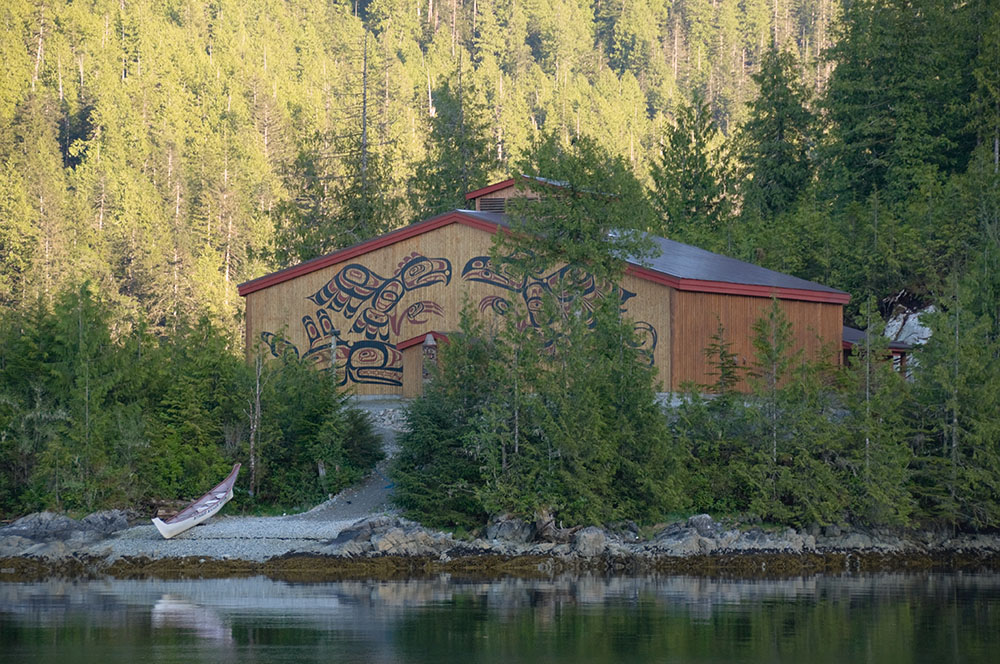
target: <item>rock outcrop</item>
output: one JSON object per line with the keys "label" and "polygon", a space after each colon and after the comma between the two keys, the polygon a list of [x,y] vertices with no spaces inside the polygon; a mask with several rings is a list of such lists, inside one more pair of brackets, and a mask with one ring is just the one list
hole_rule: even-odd
{"label": "rock outcrop", "polygon": [[93,546],[112,534],[129,527],[127,514],[119,509],[90,514],[78,521],[64,515],[50,512],[35,513],[24,517],[0,529],[0,556],[32,556],[46,558],[59,558],[82,552],[90,553]]}
{"label": "rock outcrop", "polygon": [[[210,556],[206,547],[224,542],[224,561],[290,559],[300,556],[356,560],[388,558],[417,561],[417,565],[481,560],[534,560],[541,557],[556,567],[595,567],[607,570],[642,568],[688,569],[686,561],[707,561],[710,566],[722,561],[774,560],[807,559],[867,556],[924,558],[937,554],[945,556],[971,555],[1000,562],[1000,536],[979,534],[952,536],[946,533],[905,533],[837,527],[794,529],[743,528],[701,514],[670,524],[646,539],[639,536],[639,528],[630,522],[611,527],[563,528],[545,514],[533,523],[509,516],[493,518],[480,539],[464,540],[388,513],[362,519],[344,527],[331,539],[281,536],[281,520],[276,520],[270,535],[252,534],[249,522],[259,523],[260,518],[250,518],[239,528],[240,519],[231,517],[229,534],[166,544],[145,524],[129,530],[124,512],[96,513],[78,521],[53,513],[34,514],[0,529],[0,558],[45,561],[89,560],[89,565],[108,566],[123,558],[167,561],[190,555],[200,560]],[[241,558],[240,544],[249,541],[269,553],[257,558]],[[124,541],[135,547],[126,555],[119,550]]]}

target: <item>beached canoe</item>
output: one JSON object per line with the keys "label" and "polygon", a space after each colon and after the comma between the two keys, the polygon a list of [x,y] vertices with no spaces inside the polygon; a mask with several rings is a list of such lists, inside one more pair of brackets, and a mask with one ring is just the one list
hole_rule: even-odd
{"label": "beached canoe", "polygon": [[223,481],[203,496],[189,505],[175,516],[165,521],[155,517],[151,520],[164,538],[169,539],[205,521],[217,513],[233,496],[233,489],[241,464],[236,463],[231,472]]}

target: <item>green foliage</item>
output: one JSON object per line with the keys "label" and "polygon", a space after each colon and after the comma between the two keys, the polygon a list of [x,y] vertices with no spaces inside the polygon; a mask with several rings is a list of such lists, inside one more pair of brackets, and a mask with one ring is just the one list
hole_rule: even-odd
{"label": "green foliage", "polygon": [[655,217],[643,194],[641,187],[622,159],[611,155],[590,138],[580,137],[565,145],[557,135],[547,135],[540,140],[519,166],[523,177],[517,179],[517,187],[525,195],[511,199],[508,205],[512,234],[498,236],[497,256],[530,255],[530,259],[520,264],[510,263],[513,268],[539,273],[557,264],[568,264],[584,267],[598,279],[608,279],[620,274],[626,258],[640,260],[652,251],[652,245],[645,233],[656,227]]}
{"label": "green foliage", "polygon": [[883,335],[881,320],[873,314],[874,306],[872,302],[866,303],[865,342],[855,348],[841,386],[842,399],[848,415],[840,422],[839,430],[843,446],[839,463],[843,477],[843,483],[850,495],[849,521],[861,523],[902,525],[907,523],[914,509],[911,484],[911,463],[913,455],[909,445],[912,433],[905,414],[907,401],[910,397],[910,386],[902,372],[894,367],[887,341]]}
{"label": "green foliage", "polygon": [[551,514],[565,523],[602,523],[629,518],[653,522],[681,504],[676,453],[655,398],[655,371],[638,351],[631,322],[624,318],[613,278],[621,273],[623,256],[640,255],[648,245],[643,232],[650,217],[640,191],[619,160],[610,158],[587,140],[565,147],[552,136],[538,144],[531,164],[546,180],[530,180],[544,187],[540,200],[519,199],[512,207],[512,234],[497,236],[492,259],[509,273],[526,276],[542,274],[569,258],[578,260],[551,291],[532,292],[531,306],[517,299],[494,328],[487,328],[466,306],[460,334],[451,340],[443,354],[441,373],[411,409],[411,432],[404,437],[397,467],[397,502],[415,516],[425,521],[465,527],[480,525],[486,513]]}
{"label": "green foliage", "polygon": [[[42,303],[27,309],[8,309],[0,313],[0,514],[9,515],[49,508],[85,511],[110,507],[142,507],[151,499],[195,498],[225,475],[232,462],[244,462],[239,487],[248,486],[247,405],[253,397],[251,369],[229,349],[227,338],[205,318],[191,325],[181,324],[172,338],[156,338],[140,320],[116,338],[112,325],[114,310],[87,285],[59,294],[52,309]],[[260,465],[265,469],[256,500],[258,504],[304,505],[320,500],[357,480],[381,458],[380,442],[365,414],[352,409],[327,376],[295,361],[266,367],[262,420]]]}
{"label": "green foliage", "polygon": [[732,393],[734,388],[741,379],[741,368],[738,362],[738,356],[730,350],[732,342],[726,341],[724,327],[717,317],[717,330],[711,337],[710,343],[703,351],[713,370],[708,374],[715,377],[715,383],[704,386],[709,390],[719,395],[727,395]]}
{"label": "green foliage", "polygon": [[[912,509],[908,476],[909,450],[900,408],[906,394],[905,383],[886,359],[885,343],[874,339],[871,346],[854,357],[853,364],[843,372],[807,363],[791,347],[788,323],[777,302],[757,323],[755,375],[750,379],[754,390],[749,395],[721,390],[718,396],[707,398],[691,392],[670,414],[672,428],[687,453],[689,483],[686,489],[695,510],[741,514],[766,521],[796,524],[853,522],[880,525],[905,525]],[[719,348],[717,339],[710,348]]]}
{"label": "green foliage", "polygon": [[436,92],[435,115],[430,120],[425,157],[417,167],[413,195],[413,206],[418,220],[452,210],[467,207],[464,194],[490,184],[489,177],[494,173],[487,110],[479,91],[470,88],[471,82],[460,61],[458,70],[442,83]]}
{"label": "green foliage", "polygon": [[841,36],[831,55],[836,65],[827,99],[835,139],[830,145],[831,184],[846,186],[848,200],[863,200],[876,190],[884,191],[893,202],[913,188],[925,166],[944,174],[963,170],[973,146],[966,106],[954,100],[968,99],[972,89],[971,69],[967,66],[973,59],[975,20],[971,7],[956,8],[939,0],[908,2],[869,0],[851,3],[845,10]]}
{"label": "green foliage", "polygon": [[728,214],[724,186],[722,151],[720,137],[708,105],[701,97],[696,96],[690,105],[684,105],[679,109],[675,124],[667,129],[663,138],[659,158],[651,168],[652,188],[650,192],[651,200],[662,220],[662,227],[669,238],[714,250],[732,246],[732,238],[727,221]]}
{"label": "green foliage", "polygon": [[369,469],[382,458],[380,443],[366,414],[349,407],[347,394],[339,392],[328,373],[316,371],[313,363],[286,356],[279,361],[264,367],[262,403],[262,424],[258,439],[259,455],[258,483],[254,500],[262,504],[305,506],[321,501],[360,480]]}
{"label": "green foliage", "polygon": [[806,107],[807,93],[796,77],[794,69],[795,63],[791,53],[779,50],[773,43],[754,78],[759,87],[759,96],[750,104],[748,121],[742,125],[738,139],[739,150],[745,176],[740,185],[745,215],[768,220],[789,209],[812,180],[813,166],[809,157],[815,120]]}
{"label": "green foliage", "polygon": [[528,517],[546,511],[567,524],[612,522],[630,517],[652,523],[682,504],[675,449],[655,399],[652,370],[629,345],[632,327],[620,317],[615,301],[607,297],[594,312],[593,326],[588,326],[580,310],[574,309],[547,328],[518,330],[516,322],[489,331],[467,311],[462,332],[443,347],[441,372],[410,409],[410,432],[404,435],[395,469],[397,502],[413,516],[434,525],[473,527],[483,524],[487,513],[510,513]]}
{"label": "green foliage", "polygon": [[830,420],[834,405],[820,385],[821,367],[807,365],[799,352],[792,347],[794,337],[791,325],[778,300],[773,298],[771,307],[753,326],[754,333],[753,344],[756,354],[751,381],[756,408],[751,411],[751,420],[755,433],[749,475],[755,490],[749,505],[751,511],[768,520],[803,523],[836,519],[843,507],[841,490],[828,463],[829,449],[836,439]]}
{"label": "green foliage", "polygon": [[496,352],[493,341],[480,321],[472,316],[470,307],[465,307],[461,323],[461,333],[439,348],[439,372],[425,388],[423,395],[412,403],[407,412],[408,431],[399,438],[400,449],[394,461],[392,473],[396,483],[395,502],[407,512],[427,525],[473,528],[483,523],[487,513],[477,493],[484,480],[481,464],[470,447],[475,444],[475,434],[489,400],[504,395],[496,373],[498,366],[491,361]]}
{"label": "green foliage", "polygon": [[[0,500],[4,511],[126,503],[193,492],[243,452],[254,375],[235,355],[242,307],[236,283],[358,241],[426,214],[462,204],[462,193],[499,171],[570,183],[545,189],[537,226],[513,204],[515,229],[542,239],[529,248],[541,266],[568,260],[602,279],[615,274],[622,256],[642,256],[641,231],[653,231],[849,291],[848,320],[873,298],[882,316],[901,298],[938,306],[937,331],[909,390],[875,368],[847,375],[833,398],[828,384],[786,390],[804,379],[791,363],[765,396],[778,406],[743,412],[731,398],[724,336],[712,341],[719,399],[689,401],[686,419],[712,435],[677,429],[702,458],[730,464],[733,473],[707,473],[696,495],[725,509],[749,509],[754,494],[770,515],[840,514],[882,524],[929,518],[960,525],[995,525],[994,417],[1000,227],[1000,54],[996,3],[878,0],[813,5],[777,0],[546,2],[487,0],[414,10],[408,2],[113,3],[7,2],[1,7],[0,158]],[[297,412],[275,392],[261,402],[260,499],[303,502],[322,496],[377,456],[359,414],[326,415],[320,405],[326,387],[289,387],[305,406]],[[535,381],[512,402],[533,422],[549,366],[500,350],[560,343],[500,329],[495,351],[508,360],[503,380]],[[820,475],[830,467],[840,479],[832,503],[786,498],[795,469]],[[521,425],[508,432],[507,404],[496,399],[481,415],[495,424],[497,440],[525,439]],[[829,443],[790,444],[792,414],[816,425],[815,441],[828,439],[827,419],[840,431]],[[571,450],[573,424],[547,412],[554,438]],[[597,448],[566,455],[574,471],[604,459]],[[495,483],[504,504],[528,504],[514,483]],[[268,483],[284,474],[302,490],[291,493]],[[658,219],[636,195],[647,184]],[[548,316],[565,323],[568,309],[555,306]],[[865,314],[866,328],[878,330],[878,315]],[[267,390],[284,383],[268,369]],[[744,440],[756,457],[737,454]],[[553,472],[550,486],[570,486]],[[608,426],[595,414],[586,425]]]}
{"label": "green foliage", "polygon": [[941,302],[942,309],[925,317],[933,335],[917,355],[915,421],[920,431],[913,441],[915,460],[915,490],[922,512],[934,520],[962,526],[995,527],[1000,521],[1000,451],[997,444],[1000,434],[1000,405],[997,401],[1000,373],[997,330],[993,306],[984,312],[980,287],[975,277],[959,282],[956,278],[951,295]]}

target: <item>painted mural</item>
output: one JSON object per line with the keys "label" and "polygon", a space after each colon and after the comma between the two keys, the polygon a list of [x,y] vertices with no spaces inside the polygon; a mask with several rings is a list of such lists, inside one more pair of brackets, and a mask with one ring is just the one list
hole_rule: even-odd
{"label": "painted mural", "polygon": [[[419,324],[427,323],[432,316],[445,316],[444,308],[432,300],[419,300],[406,305],[405,301],[412,292],[437,284],[449,285],[452,274],[451,262],[445,258],[429,258],[415,251],[398,264],[395,273],[390,277],[381,276],[360,263],[351,263],[340,269],[328,283],[306,298],[316,306],[315,314],[306,314],[301,321],[309,347],[302,352],[292,343],[272,332],[262,332],[261,338],[276,358],[287,352],[320,363],[328,361],[332,340],[336,335],[336,365],[344,371],[338,383],[360,383],[402,386],[402,354],[390,340],[396,338],[404,322]],[[340,329],[334,326],[333,313],[344,321]]]}
{"label": "painted mural", "polygon": [[[541,319],[543,312],[542,302],[546,295],[556,294],[561,303],[567,307],[579,304],[589,313],[588,327],[594,327],[593,313],[597,301],[609,295],[617,295],[623,313],[627,311],[626,302],[636,294],[610,283],[602,283],[592,274],[578,266],[566,265],[546,275],[535,274],[516,276],[511,267],[512,260],[501,260],[498,266],[489,255],[472,257],[464,266],[461,276],[464,280],[488,284],[504,290],[508,293],[487,295],[479,301],[480,312],[490,311],[502,316],[511,308],[511,299],[520,297],[528,314],[528,320],[521,325],[537,328],[549,322]],[[635,346],[651,367],[654,363],[654,353],[657,342],[657,332],[653,325],[644,321],[634,323],[636,338]]]}
{"label": "painted mural", "polygon": [[[300,319],[307,346],[302,349],[275,331],[262,331],[260,337],[274,357],[288,354],[312,361],[328,370],[332,340],[336,338],[335,357],[339,384],[369,384],[402,388],[403,372],[402,352],[395,345],[405,324],[423,325],[437,318],[451,320],[439,301],[419,297],[419,291],[438,284],[450,286],[453,274],[451,261],[444,257],[432,258],[415,252],[400,260],[392,276],[384,276],[359,263],[350,263],[339,269],[327,283],[306,298],[310,312]],[[461,280],[494,286],[497,292],[485,295],[478,302],[479,310],[503,316],[519,299],[529,314],[525,325],[537,328],[545,324],[542,302],[546,294],[557,294],[566,306],[582,304],[583,310],[591,313],[590,326],[597,301],[609,296],[618,298],[623,313],[635,293],[599,280],[585,270],[574,266],[566,266],[545,274],[515,277],[508,261],[495,266],[489,256],[476,256],[466,261]],[[657,342],[657,331],[649,322],[635,322],[636,346],[651,366]]]}

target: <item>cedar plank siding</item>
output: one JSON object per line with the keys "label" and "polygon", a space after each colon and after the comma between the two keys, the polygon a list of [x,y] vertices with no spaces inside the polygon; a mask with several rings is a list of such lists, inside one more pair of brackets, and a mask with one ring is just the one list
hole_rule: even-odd
{"label": "cedar plank siding", "polygon": [[[456,211],[347,250],[239,286],[246,299],[246,335],[248,360],[261,348],[266,356],[279,355],[286,344],[321,367],[329,367],[329,334],[313,333],[311,339],[304,319],[321,326],[321,316],[327,316],[339,333],[338,365],[356,379],[347,383],[357,395],[418,396],[423,390],[423,355],[420,343],[400,350],[395,345],[433,331],[446,334],[458,330],[461,310],[467,302],[490,317],[499,298],[513,303],[525,295],[497,283],[494,275],[473,269],[463,278],[463,270],[472,258],[489,254],[496,225],[486,220],[498,218]],[[698,280],[697,285],[665,279],[662,273],[630,268],[620,284],[626,292],[625,315],[643,331],[644,349],[654,361],[663,391],[678,391],[688,382],[711,384],[710,364],[704,353],[720,320],[742,366],[753,365],[752,326],[771,307],[770,288]],[[813,297],[812,291],[788,291],[780,302],[791,323],[796,343],[812,357],[829,352],[832,363],[840,360],[843,294],[840,302],[798,300]],[[363,290],[355,287],[373,273],[383,280],[409,284],[396,299],[377,311],[369,288],[367,297],[335,300]],[[429,269],[427,281],[402,278],[401,268],[418,264]],[[339,281],[333,295],[320,293],[325,284],[351,274],[349,282]],[[262,333],[270,342],[270,348],[262,343]],[[319,293],[319,304],[308,298]],[[668,259],[662,269],[673,269]],[[491,193],[507,193],[502,187]],[[361,269],[344,270],[351,264]]]}
{"label": "cedar plank siding", "polygon": [[[389,329],[388,342],[393,345],[431,331],[451,332],[458,329],[461,309],[467,301],[477,308],[484,298],[499,296],[509,298],[517,296],[494,285],[462,279],[463,268],[471,258],[488,254],[492,244],[492,233],[455,223],[422,234],[248,293],[246,303],[247,355],[249,360],[259,347],[267,357],[273,354],[261,340],[261,333],[276,334],[295,347],[300,356],[311,355],[320,367],[329,367],[329,335],[324,335],[320,343],[311,344],[301,319],[308,315],[318,324],[318,306],[307,298],[319,290],[348,264],[360,264],[382,277],[391,276],[414,251],[433,259],[446,257],[450,263],[450,281],[448,285],[441,283],[407,293],[395,312],[399,330]],[[642,321],[653,333],[647,336],[654,363],[658,367],[665,390],[671,360],[669,323],[670,289],[631,275],[625,275],[621,286],[634,295],[625,302],[626,314],[634,322]],[[358,395],[384,395],[417,396],[422,390],[422,354],[419,345],[400,351],[402,361],[401,386],[353,382],[351,386]],[[445,315],[425,314],[410,322],[401,314],[417,301],[434,302]],[[331,310],[330,315],[343,340],[358,341],[364,336],[351,331],[353,321]]]}
{"label": "cedar plank siding", "polygon": [[[466,196],[468,200],[474,201],[475,205],[474,209],[478,211],[504,213],[506,206],[506,201],[511,198],[529,196],[532,198],[537,198],[536,194],[526,194],[523,190],[519,192],[512,179],[509,184],[506,186],[496,188],[488,187],[489,193],[473,197]],[[501,201],[503,202],[503,209],[497,209],[494,207]]]}
{"label": "cedar plank siding", "polygon": [[626,304],[626,316],[633,322],[644,321],[652,324],[657,336],[656,345],[653,353],[654,364],[657,368],[661,391],[668,391],[670,387],[669,382],[672,363],[671,353],[672,333],[670,322],[671,304],[674,298],[675,292],[669,288],[626,273],[620,284],[624,289],[635,294]]}
{"label": "cedar plank siding", "polygon": [[[689,381],[701,384],[712,384],[715,378],[709,374],[713,369],[703,351],[711,342],[720,321],[725,329],[725,338],[741,367],[752,367],[755,360],[753,344],[753,324],[765,315],[771,306],[771,300],[767,298],[723,294],[674,291],[673,296],[674,306],[671,318],[673,348],[670,377],[670,389],[676,391]],[[806,356],[816,358],[826,355],[830,363],[840,363],[839,343],[842,332],[842,305],[785,300],[778,301],[792,327],[791,332],[795,340],[795,349],[804,349]],[[743,380],[737,387],[744,390],[749,387]]]}
{"label": "cedar plank siding", "polygon": [[423,382],[423,349],[421,344],[417,344],[407,348],[402,351],[403,359],[403,384],[401,394],[403,398],[416,398],[422,394]]}

